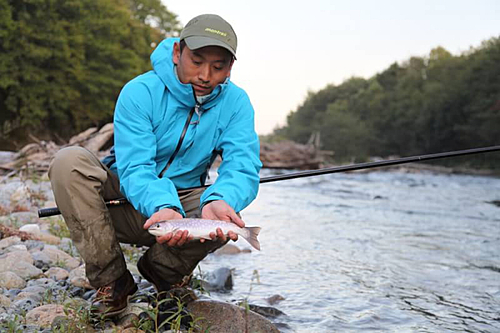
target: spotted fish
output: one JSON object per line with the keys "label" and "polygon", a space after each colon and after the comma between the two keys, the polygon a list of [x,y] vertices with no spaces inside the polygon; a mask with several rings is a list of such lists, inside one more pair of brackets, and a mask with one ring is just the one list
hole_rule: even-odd
{"label": "spotted fish", "polygon": [[158,222],[150,226],[148,230],[150,234],[157,236],[162,236],[170,232],[175,232],[179,230],[187,230],[194,239],[204,239],[211,240],[209,234],[216,231],[217,228],[221,228],[222,232],[226,235],[231,231],[242,237],[251,245],[256,249],[260,251],[260,244],[257,237],[261,229],[259,226],[247,226],[243,228],[240,227],[234,223],[218,220],[187,218],[182,219],[169,220]]}

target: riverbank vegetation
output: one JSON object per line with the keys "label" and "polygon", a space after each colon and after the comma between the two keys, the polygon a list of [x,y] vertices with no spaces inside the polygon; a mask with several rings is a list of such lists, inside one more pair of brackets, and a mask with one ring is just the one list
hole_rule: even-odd
{"label": "riverbank vegetation", "polygon": [[[181,27],[175,15],[158,0],[0,0],[0,150],[18,150],[28,143],[43,140],[64,144],[74,135],[92,127],[99,128],[112,121],[114,104],[121,88],[127,81],[150,68],[149,55],[159,41],[166,37],[178,35]],[[500,37],[494,37],[458,55],[453,55],[442,47],[433,48],[428,55],[412,57],[400,63],[394,63],[386,69],[369,78],[353,77],[338,85],[331,84],[316,92],[310,92],[302,104],[288,115],[286,124],[263,139],[274,142],[284,138],[304,145],[311,138],[321,136],[321,149],[334,152],[335,162],[362,162],[372,157],[409,156],[494,145],[500,142]],[[436,161],[441,164],[459,164],[474,168],[498,168],[500,156],[496,153]]]}
{"label": "riverbank vegetation", "polygon": [[[480,46],[456,56],[441,47],[434,48],[427,56],[413,57],[402,63],[394,63],[390,67],[368,79],[354,77],[338,85],[330,85],[316,92],[310,92],[304,102],[294,111],[288,115],[286,125],[275,130],[271,137],[289,139],[302,143],[307,142],[313,133],[321,133],[322,149],[335,151],[336,161],[363,161],[372,156],[409,156],[495,145],[500,144],[500,52],[500,36],[484,41]],[[495,153],[472,157],[442,160],[437,163],[458,164],[474,167],[499,169],[500,155]]]}
{"label": "riverbank vegetation", "polygon": [[0,0],[0,150],[15,150],[30,142],[30,135],[41,139],[66,140],[75,134],[93,126],[101,126],[111,121],[115,102],[122,86],[135,76],[150,69],[149,56],[155,45],[165,37],[178,34],[181,28],[175,16],[158,0]]}

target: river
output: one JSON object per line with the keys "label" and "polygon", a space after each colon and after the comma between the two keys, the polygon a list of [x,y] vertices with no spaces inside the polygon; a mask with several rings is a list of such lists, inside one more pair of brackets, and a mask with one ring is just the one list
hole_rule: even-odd
{"label": "river", "polygon": [[[246,224],[262,226],[259,238],[262,250],[247,254],[210,256],[200,263],[201,272],[207,272],[223,266],[234,269],[234,289],[229,293],[211,293],[212,297],[230,301],[245,299],[251,304],[269,306],[265,299],[276,294],[286,298],[273,306],[286,314],[273,319],[283,332],[347,332],[370,331],[399,332],[500,332],[500,208],[488,201],[500,200],[500,178],[465,175],[376,171],[368,173],[343,173],[262,184],[257,198],[242,214]],[[242,248],[251,248],[243,239],[235,244]],[[267,169],[261,176],[272,175]]]}

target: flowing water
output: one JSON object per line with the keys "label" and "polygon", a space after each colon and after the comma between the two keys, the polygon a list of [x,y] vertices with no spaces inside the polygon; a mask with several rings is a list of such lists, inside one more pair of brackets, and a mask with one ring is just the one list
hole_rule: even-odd
{"label": "flowing water", "polygon": [[[334,332],[367,331],[402,332],[500,332],[500,208],[489,201],[500,200],[500,179],[490,177],[377,171],[368,173],[343,173],[262,184],[258,197],[242,214],[246,224],[258,224],[263,228],[259,237],[263,251],[237,255],[210,256],[200,264],[201,271],[210,271],[222,266],[234,269],[234,289],[229,293],[211,293],[212,297],[228,300],[245,299],[251,304],[269,306],[265,299],[277,293],[286,299],[273,306],[286,314],[273,320],[283,332]],[[243,239],[235,244],[243,248],[251,248]]]}

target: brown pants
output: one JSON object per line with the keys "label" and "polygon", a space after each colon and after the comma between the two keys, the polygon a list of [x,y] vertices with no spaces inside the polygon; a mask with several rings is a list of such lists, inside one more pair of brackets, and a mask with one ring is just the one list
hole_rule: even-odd
{"label": "brown pants", "polygon": [[[107,207],[104,201],[124,197],[120,191],[118,177],[99,161],[97,157],[89,151],[80,147],[69,147],[61,150],[56,154],[49,168],[49,176],[57,205],[68,227],[74,244],[86,265],[86,274],[92,286],[98,288],[118,279],[127,269],[124,257],[119,242],[149,247],[144,255],[151,267],[171,285],[180,283],[185,276],[190,275],[197,265],[207,254],[223,245],[222,241],[210,241],[202,243],[196,240],[179,247],[173,247],[157,243],[155,237],[142,228],[147,219],[130,204]],[[180,193],[179,196],[187,217],[200,217],[201,213],[199,209],[200,199],[203,189]]]}

